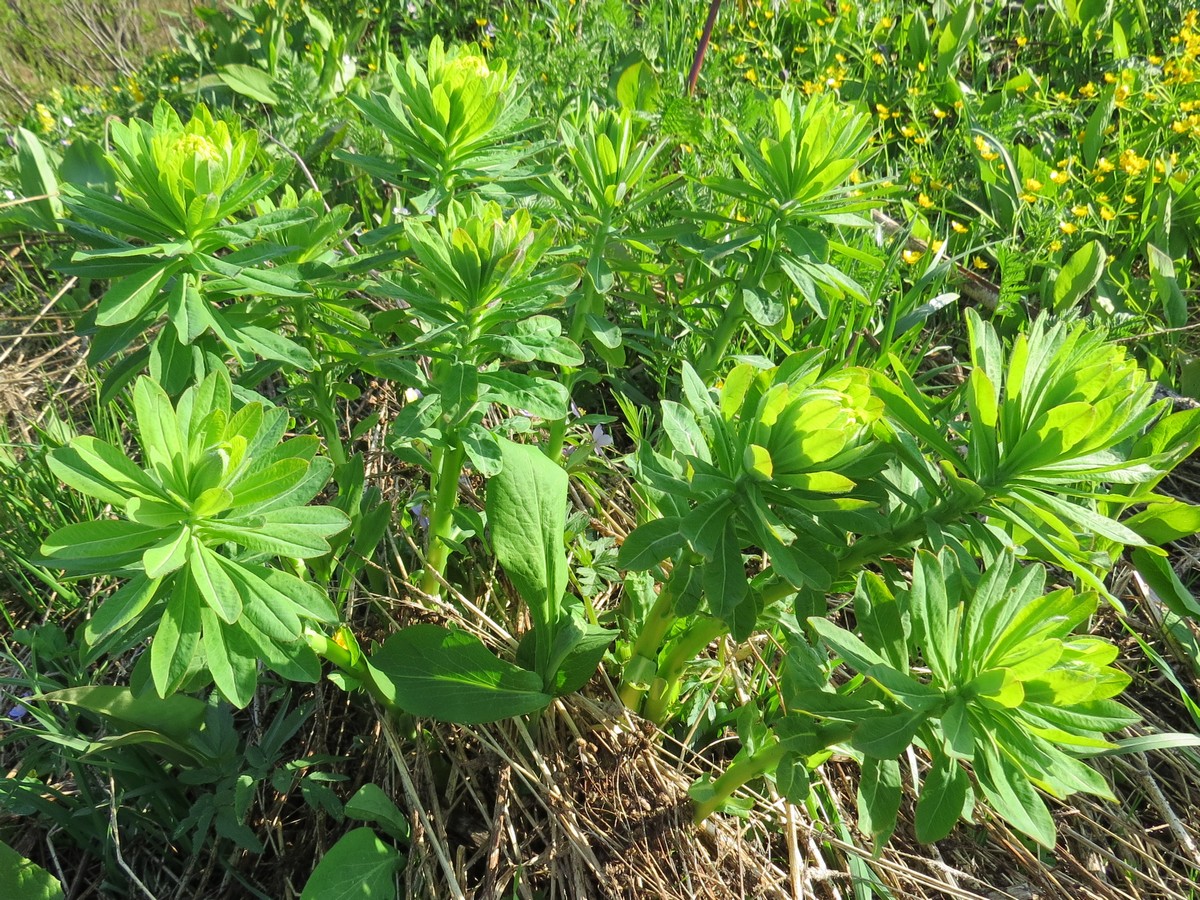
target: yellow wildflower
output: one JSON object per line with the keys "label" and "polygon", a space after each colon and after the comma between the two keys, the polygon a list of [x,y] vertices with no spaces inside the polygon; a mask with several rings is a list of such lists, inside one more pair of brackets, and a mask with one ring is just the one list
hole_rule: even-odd
{"label": "yellow wildflower", "polygon": [[919,251],[911,249],[904,249],[901,255],[904,262],[909,265],[912,265],[918,262],[921,258],[923,254]]}

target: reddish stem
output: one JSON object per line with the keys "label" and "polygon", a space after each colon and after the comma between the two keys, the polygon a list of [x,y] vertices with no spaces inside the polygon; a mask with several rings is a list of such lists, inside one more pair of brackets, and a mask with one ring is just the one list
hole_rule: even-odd
{"label": "reddish stem", "polygon": [[721,3],[721,0],[711,0],[707,18],[688,78],[688,92],[689,96],[693,94],[703,62],[706,51],[708,47]]}

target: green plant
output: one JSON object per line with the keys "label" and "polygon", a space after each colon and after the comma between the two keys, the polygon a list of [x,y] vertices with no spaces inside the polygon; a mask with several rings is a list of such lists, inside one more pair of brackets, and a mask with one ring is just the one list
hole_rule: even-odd
{"label": "green plant", "polygon": [[[234,221],[281,184],[289,166],[277,164],[257,172],[258,134],[217,121],[200,105],[185,126],[172,108],[160,102],[152,120],[113,124],[113,149],[107,158],[114,171],[119,200],[90,186],[72,185],[62,201],[74,217],[66,225],[73,236],[96,249],[76,251],[60,268],[81,277],[112,279],[87,327],[94,333],[87,357],[94,364],[113,356],[167,318],[150,345],[126,359],[116,372],[127,380],[148,362],[154,376],[176,396],[204,364],[203,350],[223,346],[245,367],[260,356],[284,364],[312,365],[305,352],[271,326],[262,309],[309,297],[296,265],[270,265],[284,250],[261,239],[313,217],[310,208],[299,206]],[[121,381],[110,381],[110,392]]]}
{"label": "green plant", "polygon": [[713,269],[713,279],[701,289],[728,298],[696,370],[705,378],[714,375],[726,357],[732,338],[749,321],[788,338],[794,326],[794,301],[801,301],[812,315],[824,318],[829,313],[827,297],[864,296],[864,290],[831,262],[831,254],[841,248],[813,225],[867,225],[859,214],[873,205],[860,189],[849,188],[849,177],[865,156],[872,126],[869,117],[824,94],[807,100],[787,88],[772,104],[768,136],[757,142],[731,125],[729,129],[741,152],[733,161],[741,178],[709,177],[702,181],[712,192],[739,205],[731,215],[715,217],[725,227],[702,251],[701,260]]}
{"label": "green plant", "polygon": [[527,103],[516,77],[504,63],[489,63],[476,45],[447,49],[440,38],[433,38],[424,67],[411,55],[403,63],[390,57],[388,67],[393,91],[351,99],[370,124],[383,132],[397,158],[383,159],[340,151],[335,155],[405,190],[406,202],[420,213],[436,208],[470,188],[505,187],[524,175],[520,161],[534,149],[519,137],[531,128]]}
{"label": "green plant", "polygon": [[980,793],[1003,819],[1047,848],[1055,845],[1055,826],[1037,788],[1061,800],[1079,790],[1113,800],[1108,784],[1081,759],[1118,748],[1102,736],[1136,722],[1139,717],[1113,699],[1129,682],[1129,676],[1111,665],[1118,648],[1101,639],[1071,634],[1096,608],[1098,595],[1061,589],[1046,594],[1042,567],[1020,568],[1008,551],[988,560],[983,574],[948,549],[935,556],[923,551],[914,558],[911,585],[901,580],[895,590],[872,572],[859,577],[854,603],[857,635],[818,616],[807,620],[810,628],[857,677],[837,685],[811,649],[803,645],[788,655],[781,686],[784,710],[761,749],[743,753],[719,780],[694,787],[698,820],[718,809],[738,783],[773,770],[781,792],[794,803],[806,800],[810,770],[839,749],[854,756],[863,770],[859,790],[860,828],[884,841],[894,830],[903,786],[899,757],[915,746],[931,758],[916,803],[916,834],[922,842],[946,837],[960,818],[972,820]]}
{"label": "green plant", "polygon": [[[404,227],[415,258],[411,271],[382,285],[381,290],[408,303],[407,310],[375,316],[377,329],[396,332],[402,345],[357,363],[415,387],[423,394],[392,426],[392,440],[401,445],[418,442],[430,448],[430,455],[409,455],[430,471],[426,568],[421,589],[437,595],[453,538],[459,481],[467,460],[484,476],[496,475],[502,463],[497,437],[482,424],[485,414],[498,403],[520,411],[519,416],[557,421],[568,414],[569,394],[566,386],[542,369],[519,369],[516,364],[543,363],[559,366],[579,366],[583,360],[577,345],[563,334],[559,321],[545,314],[579,278],[572,266],[540,268],[554,234],[549,225],[536,230],[525,209],[506,217],[498,204],[472,198],[467,206],[452,201],[433,224],[410,219]],[[428,375],[404,358],[429,357]]]}
{"label": "green plant", "polygon": [[[346,528],[346,515],[334,508],[305,506],[327,482],[332,465],[316,455],[318,439],[304,436],[279,443],[287,424],[286,411],[255,401],[235,407],[228,374],[220,368],[171,403],[164,390],[148,378],[139,378],[133,393],[134,410],[144,459],[140,468],[119,448],[91,437],[79,437],[50,456],[51,469],[69,486],[111,505],[124,517],[68,525],[48,537],[42,549],[47,557],[70,572],[123,576],[127,584],[101,604],[82,630],[85,644],[94,645],[119,632],[126,636],[121,646],[140,639],[153,625],[154,635],[147,661],[153,685],[161,698],[210,678],[224,697],[239,708],[249,703],[257,681],[259,660],[288,679],[314,682],[320,676],[317,661],[303,641],[303,621],[336,623],[337,615],[322,590],[300,577],[302,560],[329,553],[328,538]],[[276,555],[293,561],[293,572],[262,565]]]}

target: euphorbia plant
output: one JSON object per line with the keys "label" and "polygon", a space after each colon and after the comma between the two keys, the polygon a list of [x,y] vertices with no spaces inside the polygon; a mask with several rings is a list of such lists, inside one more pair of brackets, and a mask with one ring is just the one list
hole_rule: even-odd
{"label": "euphorbia plant", "polygon": [[[1055,843],[1055,827],[1037,788],[1059,799],[1080,791],[1113,800],[1108,784],[1082,759],[1117,747],[1103,735],[1136,722],[1139,717],[1113,699],[1129,682],[1129,676],[1111,665],[1118,649],[1103,639],[1071,634],[1095,611],[1099,595],[1062,588],[1045,593],[1045,571],[1039,564],[1022,570],[1008,550],[990,558],[983,573],[948,548],[936,556],[921,550],[913,561],[911,584],[892,584],[869,572],[860,576],[854,602],[857,635],[818,616],[808,620],[809,627],[836,656],[834,672],[806,648],[790,654],[782,673],[780,714],[770,723],[771,734],[756,751],[742,754],[719,780],[694,786],[698,820],[720,808],[739,784],[770,772],[789,801],[805,801],[811,770],[833,752],[847,753],[861,764],[859,806],[864,830],[885,841],[894,829],[902,791],[900,756],[913,746],[930,758],[916,806],[917,838],[929,842],[946,836],[961,817],[971,821],[979,793],[1009,824],[1049,848]],[[837,664],[846,665],[857,677],[833,680]]]}
{"label": "euphorbia plant", "polygon": [[[764,610],[796,594],[811,610],[814,599],[867,566],[925,542],[939,547],[951,541],[976,555],[1015,545],[1022,555],[1054,561],[1106,596],[1101,576],[1112,561],[1113,547],[1147,543],[1138,532],[1113,518],[1136,492],[1105,490],[1105,484],[1153,484],[1196,447],[1200,419],[1181,413],[1161,421],[1163,440],[1140,440],[1165,413],[1135,362],[1085,326],[1036,322],[1006,353],[993,329],[972,312],[969,316],[973,369],[966,382],[939,400],[917,387],[898,361],[892,361],[896,382],[876,371],[855,387],[855,370],[835,376],[829,382],[849,399],[831,404],[824,419],[801,391],[795,416],[781,415],[769,391],[747,389],[755,376],[747,368],[735,368],[716,397],[687,369],[684,373],[689,410],[667,403],[662,410],[667,441],[659,454],[642,447],[634,470],[660,514],[631,533],[621,550],[621,562],[629,569],[650,569],[669,558],[671,571],[637,633],[621,694],[629,705],[640,709],[645,689],[653,690],[644,711],[659,722],[670,719],[681,673],[688,662],[719,635],[749,636]],[[801,479],[782,467],[813,447],[831,455],[805,460]],[[747,551],[761,558],[761,572],[750,581],[742,568]],[[1143,530],[1155,527],[1153,517],[1129,520]],[[779,370],[795,372],[796,356]]]}
{"label": "euphorbia plant", "polygon": [[[498,204],[473,197],[466,206],[452,201],[432,224],[410,219],[404,227],[414,258],[411,269],[380,286],[381,291],[405,301],[408,308],[376,317],[376,328],[395,331],[402,347],[360,360],[363,367],[404,380],[423,395],[407,407],[392,429],[393,440],[404,448],[415,443],[430,451],[407,454],[430,471],[428,546],[422,590],[437,594],[452,541],[460,478],[468,460],[481,475],[495,475],[502,466],[497,437],[481,423],[496,403],[520,411],[520,416],[554,421],[567,415],[570,394],[555,374],[536,365],[577,366],[583,362],[578,346],[563,334],[559,320],[545,314],[578,281],[578,270],[568,266],[541,266],[553,236],[550,227],[535,229],[527,211],[520,209],[506,217]],[[428,358],[427,367],[415,361]]]}
{"label": "euphorbia plant", "polygon": [[186,125],[165,101],[156,106],[152,122],[114,123],[109,161],[116,174],[117,197],[81,185],[68,188],[63,200],[73,217],[66,225],[75,237],[95,249],[76,251],[60,268],[83,277],[112,280],[96,307],[88,361],[98,363],[124,350],[165,319],[149,348],[130,356],[115,374],[128,379],[149,361],[153,375],[176,396],[203,367],[203,344],[221,345],[245,366],[259,357],[305,368],[313,363],[307,352],[279,332],[275,307],[309,296],[297,263],[274,264],[288,249],[265,238],[314,217],[313,211],[303,204],[256,214],[254,205],[280,186],[291,165],[261,163],[256,132],[214,120],[205,106],[197,106]]}
{"label": "euphorbia plant", "polygon": [[808,308],[804,315],[827,316],[828,297],[864,297],[865,291],[832,262],[842,246],[826,237],[830,227],[839,225],[866,226],[870,221],[862,216],[872,205],[871,199],[849,184],[850,174],[863,162],[872,130],[870,117],[844,104],[828,93],[805,99],[789,88],[773,103],[769,134],[758,142],[729,126],[741,154],[733,158],[740,178],[714,177],[704,179],[704,186],[735,204],[721,220],[722,230],[699,255],[713,277],[704,289],[719,296],[722,311],[696,368],[704,379],[715,375],[739,329],[751,322],[789,338],[799,313],[798,302]]}
{"label": "euphorbia plant", "polygon": [[424,66],[411,56],[402,63],[391,57],[387,66],[393,88],[389,94],[378,93],[352,100],[368,121],[386,137],[394,156],[384,159],[340,151],[336,156],[406,190],[406,201],[419,212],[430,210],[474,187],[506,184],[521,176],[520,161],[530,153],[531,146],[519,138],[533,126],[521,85],[504,63],[489,63],[476,45],[446,48],[439,37],[432,39]]}
{"label": "euphorbia plant", "polygon": [[[46,539],[42,553],[73,574],[116,575],[129,580],[98,607],[82,631],[86,644],[119,650],[153,633],[150,650],[143,658],[156,691],[164,698],[199,679],[210,679],[229,702],[245,707],[254,692],[260,661],[289,679],[313,682],[319,678],[319,662],[304,641],[305,622],[334,623],[338,617],[324,590],[304,578],[301,560],[329,553],[328,538],[343,530],[349,521],[339,509],[305,505],[325,486],[333,466],[317,454],[316,437],[297,437],[281,442],[289,419],[285,411],[262,402],[236,403],[227,372],[220,368],[172,403],[160,386],[144,376],[137,381],[132,399],[143,458],[137,464],[121,449],[86,435],[51,453],[50,468],[69,486],[111,505],[122,517],[68,525]],[[277,557],[288,561],[287,569],[268,564]]]}

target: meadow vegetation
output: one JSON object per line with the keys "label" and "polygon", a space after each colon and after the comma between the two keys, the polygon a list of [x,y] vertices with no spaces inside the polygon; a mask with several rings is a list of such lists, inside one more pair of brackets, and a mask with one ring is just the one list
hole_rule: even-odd
{"label": "meadow vegetation", "polygon": [[[0,895],[7,897],[449,897],[1194,898],[1200,873],[1200,602],[1193,593],[1200,533],[1200,347],[1192,305],[1200,247],[1200,12],[1174,0],[1051,2],[828,0],[439,2],[276,0],[198,8],[143,40],[120,5],[64,3],[61,21],[8,9],[24,60],[0,78],[7,142],[0,150],[0,362]],[[108,51],[94,66],[72,55],[69,23]]]}

